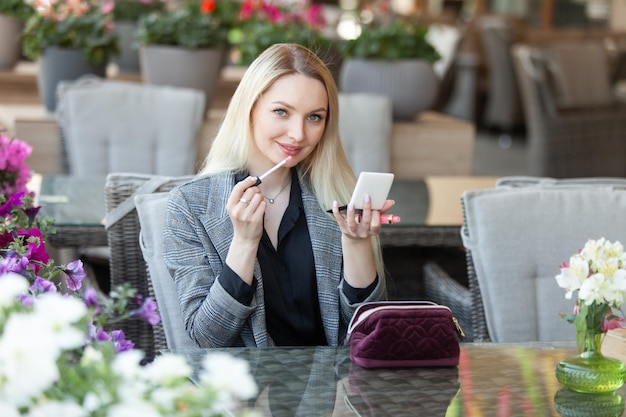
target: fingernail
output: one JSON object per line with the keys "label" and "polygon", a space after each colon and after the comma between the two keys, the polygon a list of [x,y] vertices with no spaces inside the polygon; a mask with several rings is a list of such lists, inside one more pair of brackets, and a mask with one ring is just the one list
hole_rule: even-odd
{"label": "fingernail", "polygon": [[350,211],[354,211],[354,205],[353,203],[349,203],[347,207],[347,210]]}
{"label": "fingernail", "polygon": [[333,207],[334,209],[338,208],[338,201],[334,200],[336,201],[333,201]]}
{"label": "fingernail", "polygon": [[369,194],[365,194],[364,198],[364,202],[367,203],[371,202],[370,201],[370,196]]}

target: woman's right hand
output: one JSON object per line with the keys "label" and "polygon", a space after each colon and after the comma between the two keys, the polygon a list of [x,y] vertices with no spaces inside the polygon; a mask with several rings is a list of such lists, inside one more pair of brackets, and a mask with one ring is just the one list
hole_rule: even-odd
{"label": "woman's right hand", "polygon": [[262,236],[263,228],[263,222],[266,204],[259,188],[255,186],[256,181],[256,177],[249,176],[249,177],[236,184],[232,191],[227,204],[227,211],[233,225],[234,233],[233,238],[238,240],[259,242]]}

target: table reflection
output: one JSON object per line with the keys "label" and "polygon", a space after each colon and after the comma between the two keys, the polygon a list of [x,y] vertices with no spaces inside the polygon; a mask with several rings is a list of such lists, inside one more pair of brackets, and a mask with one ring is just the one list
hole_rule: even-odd
{"label": "table reflection", "polygon": [[[351,363],[348,348],[313,347],[293,348],[238,348],[218,349],[249,361],[260,391],[259,395],[247,404],[265,417],[285,417],[290,416],[327,417],[359,416],[382,417],[436,416],[449,417],[485,417],[612,416],[618,417],[624,414],[623,387],[615,393],[606,395],[579,394],[568,390],[557,382],[554,371],[559,360],[575,351],[572,343],[476,344],[462,344],[459,368],[429,368],[365,369]],[[203,356],[210,350],[198,349],[184,352],[196,370],[200,367]]]}
{"label": "table reflection", "polygon": [[561,388],[556,393],[554,399],[555,408],[559,415],[566,417],[618,417],[624,415],[625,407],[622,395],[618,393],[596,394],[577,393],[565,388]]}

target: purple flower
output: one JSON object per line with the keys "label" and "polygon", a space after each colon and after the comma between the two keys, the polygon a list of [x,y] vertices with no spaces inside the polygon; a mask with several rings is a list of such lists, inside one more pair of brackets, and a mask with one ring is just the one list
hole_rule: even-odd
{"label": "purple flower", "polygon": [[83,279],[87,276],[84,270],[82,260],[78,259],[69,263],[64,270],[67,275],[66,283],[68,288],[73,291],[77,291],[81,288]]}
{"label": "purple flower", "polygon": [[35,282],[31,285],[30,290],[34,293],[39,293],[56,292],[57,289],[55,284],[51,281],[50,281],[38,276],[35,280]]}
{"label": "purple flower", "polygon": [[95,339],[98,341],[110,341],[112,340],[112,336],[105,331],[104,329],[100,328],[98,328],[96,332]]}
{"label": "purple flower", "polygon": [[34,302],[35,297],[31,295],[21,295],[17,297],[22,305],[22,306],[27,307],[31,306]]}
{"label": "purple flower", "polygon": [[29,228],[31,224],[32,225],[36,218],[41,208],[41,206],[36,206],[38,207],[29,207],[23,210],[29,219],[28,222]]}
{"label": "purple flower", "polygon": [[95,311],[96,315],[97,314],[101,311],[101,307],[99,301],[98,303],[97,295],[95,289],[91,288],[87,288],[84,293],[84,296],[83,296],[85,304],[88,307],[94,307]]}
{"label": "purple flower", "polygon": [[160,317],[157,311],[157,305],[152,297],[147,297],[143,302],[138,309],[132,312],[131,315],[139,318],[147,322],[153,326],[157,325],[160,321]]}
{"label": "purple flower", "polygon": [[8,216],[11,212],[13,208],[19,206],[23,204],[22,199],[26,193],[24,191],[11,194],[6,202],[0,206],[0,216],[4,217]]}
{"label": "purple flower", "polygon": [[111,333],[116,351],[119,352],[123,352],[134,348],[134,342],[125,339],[125,336],[122,330],[113,330]]}
{"label": "purple flower", "polygon": [[2,251],[0,262],[0,274],[3,275],[9,272],[13,272],[24,275],[27,269],[29,262],[28,258],[21,256],[14,250]]}

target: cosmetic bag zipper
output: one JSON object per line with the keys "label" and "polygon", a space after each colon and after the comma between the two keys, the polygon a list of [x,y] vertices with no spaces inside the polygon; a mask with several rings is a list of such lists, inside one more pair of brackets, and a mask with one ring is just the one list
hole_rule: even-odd
{"label": "cosmetic bag zipper", "polygon": [[[465,338],[465,333],[449,307],[430,302],[423,302],[423,305],[416,305],[411,302],[406,302],[406,305],[400,304],[381,305],[370,309],[358,315],[355,320],[354,316],[349,325],[347,332],[347,340],[349,340],[355,327],[376,312],[384,310],[393,310],[404,309],[408,310],[413,309],[444,309],[450,312],[455,329],[461,338]],[[354,313],[357,316],[358,311]]]}

